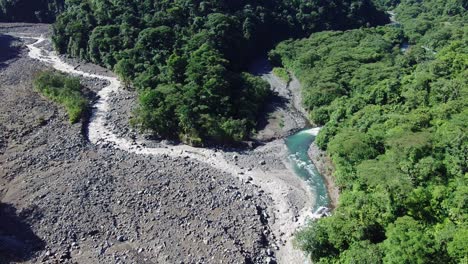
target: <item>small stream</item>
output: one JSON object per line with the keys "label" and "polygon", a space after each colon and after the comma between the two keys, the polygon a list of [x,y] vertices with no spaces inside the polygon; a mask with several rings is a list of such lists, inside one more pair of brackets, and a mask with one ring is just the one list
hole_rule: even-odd
{"label": "small stream", "polygon": [[295,172],[298,176],[307,182],[315,196],[316,200],[313,211],[317,210],[320,206],[329,207],[330,201],[327,190],[325,181],[318,171],[313,163],[310,159],[308,154],[308,150],[315,138],[316,133],[313,133],[313,129],[305,129],[286,138],[285,142],[289,152],[289,157],[288,157]]}

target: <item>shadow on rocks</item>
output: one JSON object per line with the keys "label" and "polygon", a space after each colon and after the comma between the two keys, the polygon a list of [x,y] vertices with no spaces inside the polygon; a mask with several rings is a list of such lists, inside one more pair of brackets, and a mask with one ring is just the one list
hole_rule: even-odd
{"label": "shadow on rocks", "polygon": [[[269,122],[270,115],[280,109],[287,109],[288,101],[287,99],[281,96],[276,92],[271,91],[262,109],[257,118],[258,120],[256,130],[259,131],[264,130],[268,126]],[[262,76],[271,73],[273,69],[273,67],[268,59],[268,55],[263,55],[252,61],[249,67],[249,72],[257,76]]]}
{"label": "shadow on rocks", "polygon": [[14,45],[12,44],[20,40],[19,39],[9,35],[4,35],[0,34],[0,70],[8,65],[5,62],[18,56],[19,53],[21,48],[20,45]]}
{"label": "shadow on rocks", "polygon": [[280,109],[287,109],[288,100],[274,92],[271,92],[269,96],[266,101],[267,101],[259,115],[256,130],[260,131],[266,128],[269,123],[269,121],[270,115]]}
{"label": "shadow on rocks", "polygon": [[12,205],[0,203],[0,264],[28,260],[32,258],[35,252],[45,249],[45,242],[36,235],[34,233],[31,229],[30,225],[24,221],[30,214],[30,212],[26,212],[18,214]]}

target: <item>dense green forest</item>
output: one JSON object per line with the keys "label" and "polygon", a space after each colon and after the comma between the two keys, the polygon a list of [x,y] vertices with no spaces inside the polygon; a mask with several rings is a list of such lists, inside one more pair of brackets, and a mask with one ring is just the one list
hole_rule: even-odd
{"label": "dense green forest", "polygon": [[0,22],[32,22],[49,23],[53,22],[58,14],[64,10],[64,4],[65,0],[0,0]]}
{"label": "dense green forest", "polygon": [[317,138],[317,144],[328,152],[336,168],[334,175],[341,190],[339,205],[332,216],[312,223],[297,236],[298,245],[310,254],[314,263],[464,263],[468,260],[468,210],[467,160],[468,150],[468,31],[467,2],[462,0],[444,1],[433,0],[421,1],[405,0],[395,9],[400,25],[391,25],[374,28],[345,31],[330,31],[312,34],[310,38],[280,43],[270,54],[272,61],[291,70],[302,81],[305,106],[312,121],[324,127]]}
{"label": "dense green forest", "polygon": [[338,30],[383,24],[388,21],[388,17],[368,0],[315,1],[296,1],[282,0],[260,1],[249,0],[245,1],[196,1],[181,0],[169,1],[69,0],[67,4],[67,10],[59,16],[54,26],[54,43],[58,51],[103,65],[115,71],[125,83],[140,91],[140,105],[134,121],[141,128],[163,137],[176,137],[188,143],[197,145],[208,141],[222,143],[247,139],[255,127],[258,114],[268,93],[268,85],[258,78],[244,72],[252,59],[259,56],[276,42],[291,37],[307,36],[310,32],[325,30]]}

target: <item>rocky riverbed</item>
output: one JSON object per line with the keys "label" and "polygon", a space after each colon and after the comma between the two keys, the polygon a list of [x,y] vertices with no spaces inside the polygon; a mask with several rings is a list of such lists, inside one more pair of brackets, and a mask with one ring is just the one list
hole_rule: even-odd
{"label": "rocky riverbed", "polygon": [[309,149],[308,152],[311,161],[312,161],[319,172],[325,180],[328,194],[330,199],[330,205],[334,210],[338,205],[339,189],[335,182],[335,179],[333,175],[334,171],[334,167],[331,159],[326,152],[320,149],[316,144],[312,144]]}
{"label": "rocky riverbed", "polygon": [[269,82],[272,89],[271,95],[264,109],[265,114],[260,118],[255,139],[265,142],[279,139],[283,139],[291,135],[308,126],[307,114],[303,108],[301,103],[300,90],[300,84],[295,76],[291,76],[291,81],[287,83],[282,80],[273,74],[271,66],[265,56],[254,61],[250,66],[249,71],[254,74],[260,76],[265,80]]}
{"label": "rocky riverbed", "polygon": [[[222,151],[219,156],[226,166],[217,169],[182,152],[177,155],[141,155],[118,149],[111,144],[92,145],[87,138],[87,123],[70,125],[62,109],[34,92],[31,82],[37,72],[49,68],[41,62],[28,58],[24,44],[30,44],[31,40],[2,35],[0,45],[3,55],[0,61],[0,180],[1,216],[9,221],[0,224],[0,262],[18,261],[55,263],[59,261],[75,263],[275,263],[291,263],[305,260],[300,252],[292,248],[292,235],[305,221],[314,201],[307,185],[293,174],[288,166],[286,149],[283,140],[273,141],[254,150],[234,150]],[[121,90],[108,99],[110,110],[105,118],[106,126],[116,136],[132,140],[141,140],[144,148],[172,148],[168,142],[149,141],[127,126],[136,97],[134,92]],[[17,36],[48,34],[48,25],[0,25],[0,32],[7,32]],[[109,84],[100,79],[81,78],[90,100],[96,100],[96,93]],[[82,71],[108,76],[113,76],[109,71],[93,65],[62,57],[61,59]],[[51,49],[48,44],[42,49]]]}
{"label": "rocky riverbed", "polygon": [[[103,146],[97,147],[89,143],[84,135],[81,124],[70,125],[63,110],[34,92],[31,81],[36,73],[47,68],[43,63],[29,59],[23,41],[17,38],[1,36],[0,41],[0,54],[12,54],[2,57],[0,72],[0,165],[0,223],[0,264],[16,261],[55,263],[60,262],[81,263],[253,263],[272,262],[275,250],[269,224],[268,205],[272,200],[257,187],[204,164],[187,159],[138,155]],[[47,32],[46,26],[18,27],[1,25],[1,31],[28,33],[34,34]],[[90,91],[99,90],[100,84],[89,80],[83,82]]]}

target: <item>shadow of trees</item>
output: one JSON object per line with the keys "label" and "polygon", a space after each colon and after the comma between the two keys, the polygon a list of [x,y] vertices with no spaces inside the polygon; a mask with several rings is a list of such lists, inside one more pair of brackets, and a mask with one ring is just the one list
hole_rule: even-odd
{"label": "shadow of trees", "polygon": [[[263,109],[260,114],[257,118],[257,125],[256,129],[259,131],[265,129],[269,123],[269,119],[270,115],[279,109],[287,109],[288,100],[277,93],[273,91],[266,100],[267,103],[264,105]],[[271,73],[271,71],[274,69],[268,59],[267,55],[263,55],[252,61],[249,67],[249,72],[257,76],[260,76]]]}
{"label": "shadow of trees", "polygon": [[18,56],[19,52],[20,54],[21,47],[12,45],[14,42],[19,40],[18,38],[8,35],[0,34],[0,69],[1,69],[7,66],[5,62]]}
{"label": "shadow of trees", "polygon": [[24,221],[30,216],[31,212],[24,212],[17,214],[16,208],[9,204],[0,203],[0,264],[9,263],[16,261],[24,261],[30,259],[35,252],[45,249],[45,242],[36,235],[34,233],[29,224]]}
{"label": "shadow of trees", "polygon": [[249,66],[248,69],[248,71],[252,74],[259,76],[266,74],[272,71],[273,68],[271,64],[268,59],[267,54],[260,56],[252,61]]}

